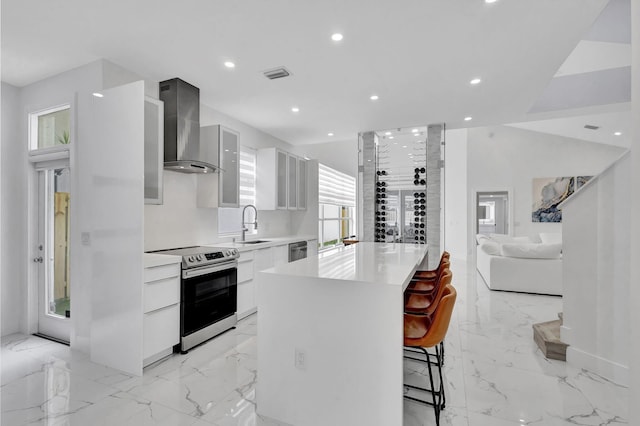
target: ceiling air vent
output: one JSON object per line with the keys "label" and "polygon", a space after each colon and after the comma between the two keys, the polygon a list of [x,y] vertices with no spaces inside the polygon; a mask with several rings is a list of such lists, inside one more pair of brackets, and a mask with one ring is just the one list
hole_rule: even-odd
{"label": "ceiling air vent", "polygon": [[588,124],[584,126],[585,129],[594,130],[595,130],[599,129],[599,126],[589,125]]}
{"label": "ceiling air vent", "polygon": [[280,67],[264,71],[263,73],[268,79],[272,80],[281,78],[286,77],[291,75],[291,72],[288,70],[283,66],[281,67]]}

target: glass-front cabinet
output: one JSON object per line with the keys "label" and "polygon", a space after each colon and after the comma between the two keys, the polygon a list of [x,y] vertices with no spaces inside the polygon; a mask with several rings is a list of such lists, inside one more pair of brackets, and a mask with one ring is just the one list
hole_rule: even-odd
{"label": "glass-front cabinet", "polygon": [[298,210],[306,210],[307,206],[307,163],[305,159],[299,158],[298,161]]}
{"label": "glass-front cabinet", "polygon": [[259,210],[305,210],[307,206],[308,181],[307,176],[307,164],[305,160],[277,148],[265,148],[257,151],[256,205]]}
{"label": "glass-front cabinet", "polygon": [[288,154],[288,168],[287,172],[288,180],[287,184],[288,188],[288,210],[297,210],[298,206],[298,202],[297,198],[298,194],[298,159],[295,155]]}
{"label": "glass-front cabinet", "polygon": [[286,152],[276,150],[277,154],[277,209],[287,209],[288,204],[287,201],[287,182],[288,176],[287,172],[288,168],[288,158]]}
{"label": "glass-front cabinet", "polygon": [[239,152],[240,148],[239,139],[239,133],[225,127],[220,126],[219,150],[220,166],[224,172],[220,172],[219,183],[219,203],[220,207],[239,207]]}
{"label": "glass-front cabinet", "polygon": [[164,149],[164,127],[163,123],[164,109],[164,102],[149,97],[145,97],[144,109],[144,190],[145,204],[163,204],[163,171]]}

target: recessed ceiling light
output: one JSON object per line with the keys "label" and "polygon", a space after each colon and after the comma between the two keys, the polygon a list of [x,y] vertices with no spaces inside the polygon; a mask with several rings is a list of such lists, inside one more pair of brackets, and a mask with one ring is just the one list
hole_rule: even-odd
{"label": "recessed ceiling light", "polygon": [[292,112],[296,113],[300,111],[298,107],[292,107],[291,110]]}
{"label": "recessed ceiling light", "polygon": [[479,78],[472,78],[474,79],[470,80],[470,84],[472,85],[476,85],[480,83],[481,83],[482,80]]}
{"label": "recessed ceiling light", "polygon": [[415,129],[412,129],[412,133],[418,133],[419,130],[417,128],[413,128]]}
{"label": "recessed ceiling light", "polygon": [[407,148],[407,145],[403,145],[402,148]]}
{"label": "recessed ceiling light", "polygon": [[420,134],[419,133],[415,133],[414,136],[420,136]]}
{"label": "recessed ceiling light", "polygon": [[230,61],[225,61],[227,62],[224,62],[225,67],[230,68],[235,68],[235,63]]}
{"label": "recessed ceiling light", "polygon": [[386,134],[384,135],[388,136],[392,134],[390,133],[392,132],[388,131],[384,133]]}
{"label": "recessed ceiling light", "polygon": [[485,3],[490,4],[494,3],[498,0],[485,0]]}
{"label": "recessed ceiling light", "polygon": [[342,40],[343,39],[343,35],[339,33],[333,33],[331,37],[332,40],[337,42]]}
{"label": "recessed ceiling light", "polygon": [[469,121],[473,119],[472,118],[471,116],[468,116],[464,118],[465,121]]}
{"label": "recessed ceiling light", "polygon": [[622,134],[623,133],[618,131],[613,133],[615,134],[613,135],[617,136],[621,136]]}
{"label": "recessed ceiling light", "polygon": [[99,93],[95,92],[97,93],[93,93],[93,96],[101,98],[104,96],[103,94]]}
{"label": "recessed ceiling light", "polygon": [[326,135],[328,135],[330,137],[334,136],[334,133],[330,132]]}
{"label": "recessed ceiling light", "polygon": [[379,96],[377,95],[372,95],[371,94],[370,99],[374,101],[379,99]]}
{"label": "recessed ceiling light", "polygon": [[399,143],[395,142],[392,144],[396,145]]}

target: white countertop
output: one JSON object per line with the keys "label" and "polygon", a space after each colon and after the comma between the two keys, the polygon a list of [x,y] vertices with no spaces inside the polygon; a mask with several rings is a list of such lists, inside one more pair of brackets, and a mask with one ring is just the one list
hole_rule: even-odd
{"label": "white countertop", "polygon": [[181,256],[170,255],[150,253],[144,253],[143,257],[144,267],[147,268],[161,266],[170,264],[181,263],[182,259]]}
{"label": "white countertop", "polygon": [[303,277],[364,282],[392,285],[404,285],[407,277],[411,277],[427,253],[427,245],[388,243],[358,242],[358,243],[319,253],[317,256],[313,256],[265,270],[264,273],[286,275]]}
{"label": "white countertop", "polygon": [[242,252],[265,248],[288,244],[294,242],[302,241],[317,240],[317,235],[293,235],[295,236],[273,237],[263,237],[247,239],[247,241],[256,240],[264,240],[264,243],[252,244],[245,244],[229,242],[220,242],[208,244],[205,244],[205,246],[217,248],[235,248],[239,251]]}

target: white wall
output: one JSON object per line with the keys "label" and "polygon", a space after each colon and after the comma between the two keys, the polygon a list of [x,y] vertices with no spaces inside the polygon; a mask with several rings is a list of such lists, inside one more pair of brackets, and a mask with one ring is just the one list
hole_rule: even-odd
{"label": "white wall", "polygon": [[633,192],[630,183],[630,158],[626,155],[565,202],[562,207],[563,215],[563,303],[564,321],[561,332],[562,340],[569,345],[567,352],[567,363],[578,368],[584,368],[621,384],[629,385],[629,332],[630,328],[628,305],[630,259],[629,255],[630,237],[628,227],[631,222],[629,193]]}
{"label": "white wall", "polygon": [[[145,205],[145,251],[229,241],[231,237],[220,237],[217,230],[218,218],[216,208],[199,208],[196,203],[197,175],[165,171],[164,176],[164,197],[162,205]],[[317,234],[317,202],[315,209],[310,202],[306,211],[293,212],[281,210],[271,211],[259,210],[259,225],[257,237],[261,238],[297,234]],[[200,104],[200,126],[207,126],[219,124],[240,132],[240,145],[256,149],[276,147],[298,155],[304,155],[300,149],[207,106]],[[307,195],[311,197],[314,192],[310,190]],[[315,192],[317,199],[317,188]]]}
{"label": "white wall", "polygon": [[2,119],[4,124],[2,139],[3,162],[2,167],[3,226],[4,232],[2,242],[12,249],[2,251],[2,263],[5,267],[2,270],[3,289],[7,295],[11,295],[7,302],[7,310],[3,310],[2,335],[20,331],[27,332],[29,307],[27,301],[29,274],[34,272],[32,263],[28,261],[33,253],[28,232],[29,208],[28,192],[31,167],[27,161],[27,133],[28,113],[57,105],[73,102],[75,91],[101,89],[101,73],[102,61],[97,61],[19,89],[3,83],[3,98]]}
{"label": "white wall", "polygon": [[24,256],[26,249],[26,223],[24,219],[24,212],[26,208],[26,182],[24,178],[24,165],[14,160],[20,156],[22,148],[19,143],[19,130],[17,125],[19,104],[19,89],[2,82],[2,100],[1,111],[2,115],[1,152],[1,195],[0,206],[2,235],[0,252],[2,256],[1,263],[0,291],[1,311],[1,335],[5,335],[19,331],[24,307],[19,303],[24,297],[23,292],[24,286],[15,285],[19,282],[26,283],[26,268]]}
{"label": "white wall", "polygon": [[320,163],[353,177],[357,177],[358,161],[358,143],[357,136],[350,140],[339,141],[316,144],[303,145],[298,148],[303,154],[310,158],[318,159]]}
{"label": "white wall", "polygon": [[[640,258],[640,222],[636,220],[631,220],[631,232],[630,258],[634,260],[630,267],[630,282],[634,284],[630,286],[629,308],[631,324],[640,324],[640,287],[636,284],[640,282],[640,263],[635,260]],[[629,339],[631,346],[630,354],[631,384],[631,392],[629,400],[629,424],[640,424],[640,327],[630,327]],[[636,71],[640,69],[640,0],[631,0],[632,42],[632,70],[632,116],[636,117],[640,116],[640,73]],[[631,203],[631,217],[636,218],[640,217],[640,161],[640,121],[636,118],[633,122],[631,152],[631,187],[635,189],[630,193]]]}
{"label": "white wall", "polygon": [[453,258],[465,259],[467,255],[467,214],[468,210],[467,183],[467,128],[457,130],[447,130],[445,136],[445,159],[444,208],[445,250],[449,252]]}
{"label": "white wall", "polygon": [[[476,190],[512,189],[514,220],[513,236],[534,236],[542,232],[561,232],[562,227],[561,223],[535,223],[531,222],[532,198],[532,179],[538,177],[547,177],[589,175],[596,175],[623,153],[623,148],[610,146],[504,126],[495,126],[469,129],[467,142],[468,176],[468,201]],[[468,239],[469,247],[473,247],[473,234]],[[468,222],[469,234],[473,233],[472,223]]]}

